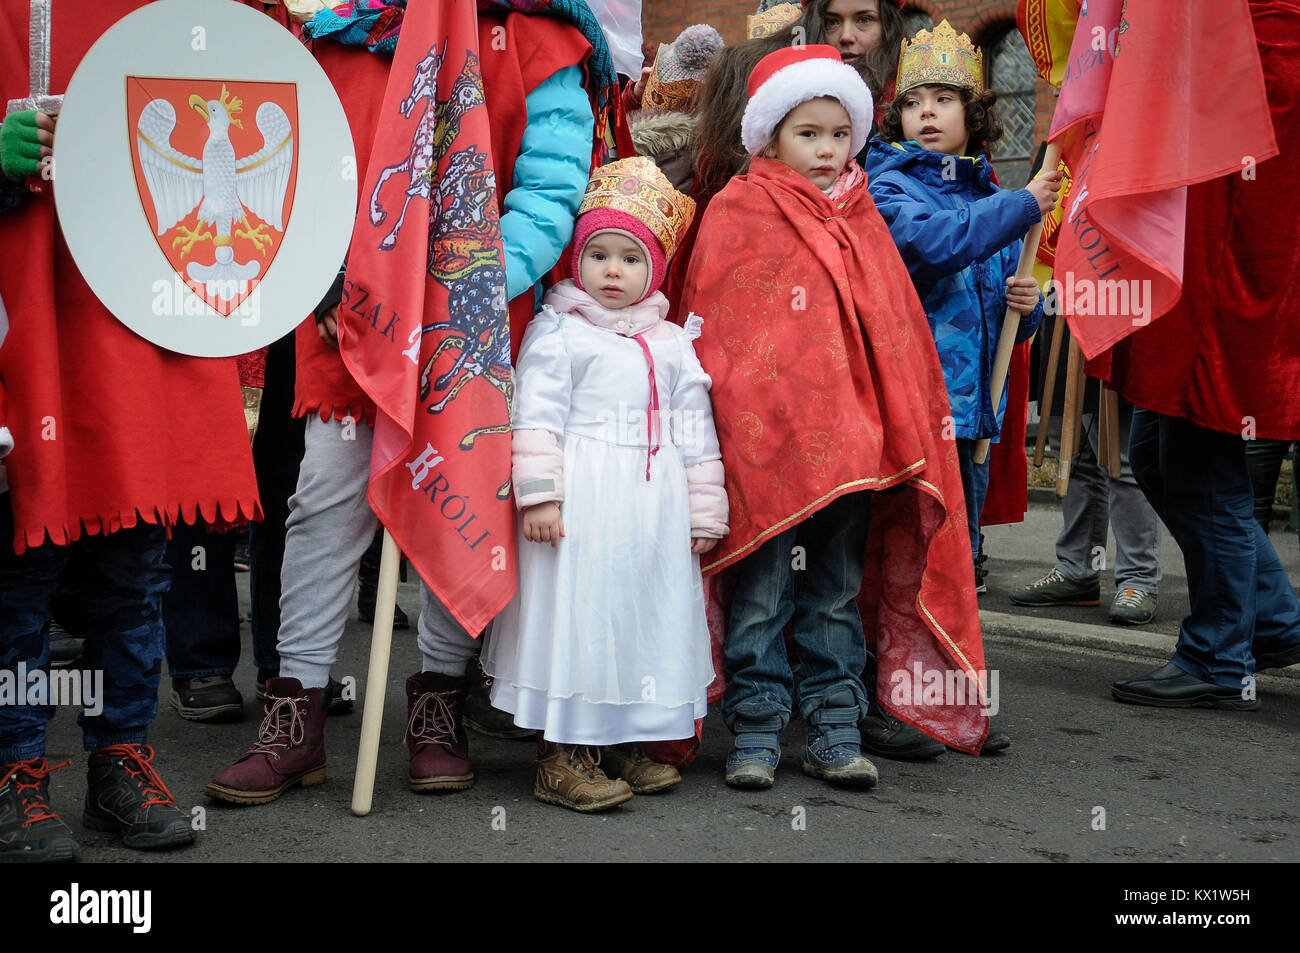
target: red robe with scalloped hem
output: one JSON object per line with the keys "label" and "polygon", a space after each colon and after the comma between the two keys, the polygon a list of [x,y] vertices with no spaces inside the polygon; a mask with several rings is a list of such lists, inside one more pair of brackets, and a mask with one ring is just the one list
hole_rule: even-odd
{"label": "red robe with scalloped hem", "polygon": [[717,632],[726,620],[730,566],[843,494],[866,490],[879,491],[873,499],[866,567],[858,601],[866,636],[878,653],[877,699],[902,720],[957,749],[978,752],[989,724],[979,699],[934,697],[932,674],[956,684],[955,672],[977,681],[985,668],[956,443],[941,437],[949,409],[944,379],[924,312],[895,245],[862,180],[835,204],[817,187],[778,160],[755,158],[748,174],[734,178],[712,201],[702,221],[680,308],[704,317],[696,352],[713,381],[712,397],[725,470],[732,531],[703,561],[711,599],[711,627]]}
{"label": "red robe with scalloped hem", "polygon": [[[0,220],[0,284],[11,326],[0,352],[0,377],[8,394],[8,423],[16,443],[5,460],[15,524],[14,550],[19,554],[48,540],[66,545],[86,533],[110,532],[144,523],[166,525],[198,521],[220,526],[262,518],[235,360],[186,357],[160,348],[138,336],[108,312],[82,279],[57,225],[52,191],[45,191]],[[104,0],[91,4],[52,3],[50,92],[62,93],[83,56],[103,31],[143,4],[142,0]],[[29,8],[27,3],[7,2],[0,11],[0,99],[20,98],[28,93]]]}

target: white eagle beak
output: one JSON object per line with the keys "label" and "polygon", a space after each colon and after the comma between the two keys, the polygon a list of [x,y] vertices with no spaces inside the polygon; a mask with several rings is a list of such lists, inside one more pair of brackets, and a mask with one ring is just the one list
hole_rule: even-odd
{"label": "white eagle beak", "polygon": [[205,100],[197,94],[192,94],[188,101],[190,106],[202,117],[205,123],[209,122],[210,118]]}

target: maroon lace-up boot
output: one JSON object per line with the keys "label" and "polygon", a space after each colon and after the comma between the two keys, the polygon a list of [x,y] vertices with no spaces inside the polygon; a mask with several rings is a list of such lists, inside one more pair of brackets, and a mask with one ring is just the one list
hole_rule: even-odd
{"label": "maroon lace-up boot", "polygon": [[309,786],[324,783],[326,775],[326,757],[324,743],[324,711],[321,706],[321,688],[304,689],[297,678],[268,678],[264,714],[257,741],[238,762],[216,775],[205,789],[209,796],[235,804],[252,805],[274,801],[293,785]]}
{"label": "maroon lace-up boot", "polygon": [[423,672],[407,679],[408,717],[405,740],[410,753],[409,783],[411,790],[418,792],[465,790],[473,784],[474,778],[462,716],[469,680],[432,672]]}

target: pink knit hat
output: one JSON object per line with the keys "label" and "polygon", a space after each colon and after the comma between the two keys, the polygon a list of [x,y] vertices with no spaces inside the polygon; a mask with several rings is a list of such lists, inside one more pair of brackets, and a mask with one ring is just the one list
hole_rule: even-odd
{"label": "pink knit hat", "polygon": [[667,256],[659,241],[647,225],[628,212],[606,207],[598,207],[581,214],[576,221],[571,262],[571,269],[575,283],[584,291],[589,290],[582,286],[580,271],[581,255],[587,241],[596,233],[614,231],[634,240],[644,248],[650,268],[645,289],[635,303],[639,303],[658,289],[666,278]]}

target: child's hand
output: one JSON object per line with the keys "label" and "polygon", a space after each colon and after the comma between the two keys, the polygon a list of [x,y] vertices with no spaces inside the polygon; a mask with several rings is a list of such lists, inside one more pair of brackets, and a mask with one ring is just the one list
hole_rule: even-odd
{"label": "child's hand", "polygon": [[1019,278],[1013,276],[1006,278],[1006,298],[1008,307],[1024,315],[1032,313],[1038,304],[1039,288],[1035,279],[1031,277]]}
{"label": "child's hand", "polygon": [[709,552],[716,547],[718,540],[713,538],[700,537],[692,538],[691,550],[692,554],[701,555]]}
{"label": "child's hand", "polygon": [[1045,215],[1055,207],[1062,182],[1062,173],[1058,170],[1052,170],[1043,173],[1032,181],[1026,187],[1037,201],[1040,211],[1040,215]]}
{"label": "child's hand", "polygon": [[338,307],[336,306],[326,311],[317,326],[319,336],[327,345],[337,349],[339,345],[337,334],[337,321]]}
{"label": "child's hand", "polygon": [[648,79],[653,71],[653,66],[643,66],[640,78],[633,86],[633,94],[637,102],[641,102]]}
{"label": "child's hand", "polygon": [[523,512],[523,527],[525,538],[530,541],[541,543],[550,543],[554,549],[558,546],[559,539],[565,536],[559,505],[554,502],[546,502],[525,508]]}

